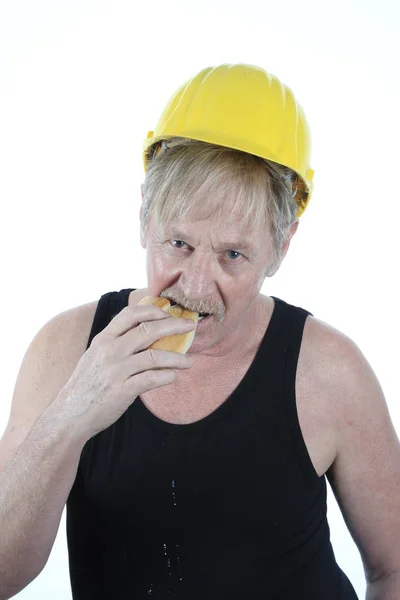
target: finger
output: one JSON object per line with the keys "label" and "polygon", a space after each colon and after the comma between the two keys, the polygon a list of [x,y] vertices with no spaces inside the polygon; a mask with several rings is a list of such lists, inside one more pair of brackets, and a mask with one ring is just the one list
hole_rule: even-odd
{"label": "finger", "polygon": [[183,335],[192,331],[197,326],[193,321],[175,317],[170,319],[154,321],[143,321],[133,330],[125,335],[123,352],[127,355],[147,349],[152,343],[164,337],[175,335]]}
{"label": "finger", "polygon": [[135,397],[147,391],[158,388],[171,383],[176,379],[177,375],[174,370],[148,370],[128,378],[123,384],[124,390],[129,397]]}
{"label": "finger", "polygon": [[149,349],[128,357],[123,361],[122,366],[123,371],[122,375],[124,381],[130,377],[149,370],[172,369],[187,369],[191,367],[193,363],[192,357],[177,353],[155,349]]}
{"label": "finger", "polygon": [[117,314],[103,331],[115,338],[123,335],[128,331],[135,328],[142,322],[157,320],[170,319],[171,315],[160,308],[153,305],[142,305],[140,306],[126,306],[121,312]]}

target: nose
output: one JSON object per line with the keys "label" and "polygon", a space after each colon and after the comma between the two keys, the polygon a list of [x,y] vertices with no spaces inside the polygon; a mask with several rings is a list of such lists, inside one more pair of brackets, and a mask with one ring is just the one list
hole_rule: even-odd
{"label": "nose", "polygon": [[205,253],[201,253],[193,251],[190,257],[186,259],[180,278],[180,285],[182,292],[188,300],[198,300],[215,297],[217,290],[216,279],[218,267],[211,256]]}

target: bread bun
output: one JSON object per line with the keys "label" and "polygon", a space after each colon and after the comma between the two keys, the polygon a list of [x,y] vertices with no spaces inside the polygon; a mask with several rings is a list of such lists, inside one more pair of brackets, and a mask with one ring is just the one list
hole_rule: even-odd
{"label": "bread bun", "polygon": [[[187,333],[167,336],[157,340],[147,348],[164,350],[176,352],[184,354],[188,351],[194,339],[196,328]],[[173,317],[179,317],[193,320],[197,326],[199,313],[190,311],[178,305],[171,306],[170,302],[167,298],[160,297],[145,296],[137,305],[154,305],[169,313]]]}

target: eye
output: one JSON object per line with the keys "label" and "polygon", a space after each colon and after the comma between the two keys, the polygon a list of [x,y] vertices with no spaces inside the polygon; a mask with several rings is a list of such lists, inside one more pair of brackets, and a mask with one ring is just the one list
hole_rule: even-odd
{"label": "eye", "polygon": [[174,245],[174,243],[180,244],[184,244],[186,243],[181,240],[170,240],[171,245],[175,248],[178,248],[179,249],[183,247],[181,246]]}
{"label": "eye", "polygon": [[[244,258],[245,258],[244,255],[237,251],[233,250],[228,250],[227,252],[229,257],[229,261],[232,262],[239,262],[239,259]],[[186,242],[185,242],[181,240],[169,240],[169,242],[173,248],[178,249],[183,249],[185,245],[186,246],[187,246]]]}
{"label": "eye", "polygon": [[[243,256],[242,254],[237,251],[231,250],[230,251],[229,249],[228,254],[231,254],[230,258],[234,261],[238,260],[239,258]],[[232,254],[235,255],[237,256],[232,256]]]}

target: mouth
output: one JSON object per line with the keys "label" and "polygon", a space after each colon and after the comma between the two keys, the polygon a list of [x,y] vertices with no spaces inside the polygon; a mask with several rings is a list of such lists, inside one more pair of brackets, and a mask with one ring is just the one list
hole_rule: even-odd
{"label": "mouth", "polygon": [[208,317],[211,316],[209,313],[199,313],[198,321],[199,319],[199,321],[203,320],[203,319]]}
{"label": "mouth", "polygon": [[[212,315],[209,313],[198,313],[199,315],[198,320],[200,321]],[[169,300],[171,307],[174,306],[178,305],[176,302],[168,298],[167,299]],[[187,308],[183,306],[182,306],[182,308]],[[190,310],[189,308],[188,310]]]}
{"label": "mouth", "polygon": [[[175,300],[171,300],[171,298],[166,297],[169,302],[171,306],[180,306],[185,309],[188,310],[192,310],[192,309],[182,305],[183,304],[178,304]],[[209,313],[198,313],[199,317],[199,321],[201,321],[201,320],[211,316],[211,314]]]}

